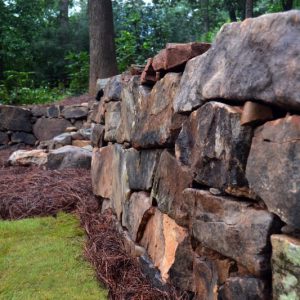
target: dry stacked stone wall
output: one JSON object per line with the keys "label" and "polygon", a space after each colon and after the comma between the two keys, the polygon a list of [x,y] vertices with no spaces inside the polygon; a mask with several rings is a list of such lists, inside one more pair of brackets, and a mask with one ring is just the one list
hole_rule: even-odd
{"label": "dry stacked stone wall", "polygon": [[[300,89],[300,11],[268,15],[238,23],[224,25],[211,47],[206,44],[198,48],[191,45],[170,45],[155,58],[149,60],[142,77],[123,74],[112,78],[107,83],[95,116],[92,137],[94,147],[92,161],[92,177],[94,194],[101,199],[104,209],[113,208],[127,238],[129,251],[143,263],[151,261],[159,271],[162,282],[170,282],[180,289],[187,291],[196,299],[300,299]],[[192,51],[202,48],[201,53]]]}

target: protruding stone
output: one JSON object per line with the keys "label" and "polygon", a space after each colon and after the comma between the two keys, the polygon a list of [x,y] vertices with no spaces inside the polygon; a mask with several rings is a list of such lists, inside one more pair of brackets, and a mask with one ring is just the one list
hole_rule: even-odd
{"label": "protruding stone", "polygon": [[36,142],[36,139],[34,135],[30,133],[22,132],[13,132],[11,136],[11,142],[14,143],[25,143],[23,144],[34,146]]}
{"label": "protruding stone", "polygon": [[122,81],[122,75],[118,75],[110,78],[106,84],[104,91],[104,95],[103,97],[105,101],[120,101],[121,99]]}
{"label": "protruding stone", "polygon": [[192,220],[191,224],[193,236],[204,246],[220,253],[235,260],[244,266],[253,274],[259,276],[270,271],[270,260],[271,249],[269,239],[271,234],[279,232],[281,224],[277,218],[272,214],[264,210],[254,208],[253,203],[237,201],[236,198],[213,196],[207,191],[192,189],[186,189],[183,196],[189,205]]}
{"label": "protruding stone", "polygon": [[76,132],[78,130],[77,127],[73,126],[66,128],[65,132],[67,133]]}
{"label": "protruding stone", "polygon": [[210,48],[211,44],[207,43],[202,43],[195,42],[191,43],[181,44],[171,43],[167,44],[165,49],[161,50],[153,59],[152,66],[155,71],[162,71],[162,70],[166,71],[175,70],[180,72],[184,70],[184,67],[187,61],[194,57],[202,54],[206,52]]}
{"label": "protruding stone", "polygon": [[132,140],[133,146],[136,148],[155,148],[165,146],[173,146],[181,128],[182,124],[186,118],[186,116],[175,114],[173,110],[173,104],[174,96],[177,90],[181,75],[176,73],[168,73],[164,78],[155,84],[148,99],[142,102],[140,115],[141,115],[139,122],[135,128]]}
{"label": "protruding stone", "polygon": [[149,58],[147,61],[147,63],[142,73],[141,78],[141,84],[144,85],[153,85],[161,78],[158,78],[157,72],[155,72],[152,65],[153,61],[153,58]]}
{"label": "protruding stone", "polygon": [[152,185],[155,172],[160,158],[161,150],[146,150],[138,151],[132,148],[128,150],[127,159],[126,161],[128,174],[128,180],[130,189],[138,191],[138,190],[147,191],[151,190]]}
{"label": "protruding stone", "polygon": [[35,135],[38,140],[43,141],[49,140],[60,134],[64,133],[67,127],[68,127],[72,126],[70,122],[64,119],[53,119],[42,118],[38,119],[33,128],[34,135]]}
{"label": "protruding stone", "polygon": [[30,111],[19,107],[13,106],[6,106],[0,105],[0,131],[21,131],[31,133],[32,131],[32,126],[30,120],[32,115]]}
{"label": "protruding stone", "polygon": [[176,251],[178,247],[184,240],[187,236],[187,231],[183,228],[177,225],[174,220],[173,220],[166,215],[161,213],[160,211],[156,209],[154,215],[150,219],[147,225],[142,239],[140,243],[144,247],[145,247],[155,266],[159,269],[161,273],[162,279],[166,281],[169,277],[168,273],[175,260]]}
{"label": "protruding stone", "polygon": [[300,291],[300,240],[286,235],[274,235],[271,237],[272,247],[272,258],[273,286],[273,300],[290,299],[299,299]]}
{"label": "protruding stone", "polygon": [[81,148],[91,145],[91,142],[87,140],[73,140],[72,143],[73,146],[79,147]]}
{"label": "protruding stone", "polygon": [[63,109],[62,114],[66,119],[80,119],[87,118],[88,114],[88,107],[84,106],[80,106],[74,105],[76,106],[67,106]]}
{"label": "protruding stone", "polygon": [[272,108],[263,104],[258,103],[250,101],[247,101],[244,106],[241,118],[241,125],[259,125],[265,122],[273,119],[273,113]]}
{"label": "protruding stone", "polygon": [[91,144],[94,148],[95,147],[101,148],[103,146],[104,142],[104,137],[105,129],[103,125],[99,124],[95,124],[95,125],[92,130],[91,140]]}
{"label": "protruding stone", "polygon": [[93,192],[94,194],[103,198],[112,199],[112,188],[113,172],[112,168],[114,155],[114,146],[112,145],[98,149],[96,147],[93,151],[92,161],[91,168],[91,173]]}
{"label": "protruding stone", "polygon": [[295,115],[265,123],[255,131],[250,153],[248,160],[246,173],[250,186],[254,191],[265,203],[270,211],[276,214],[285,222],[299,229],[300,227],[300,128],[300,116]]}
{"label": "protruding stone", "polygon": [[145,226],[147,222],[153,213],[148,211],[152,206],[152,202],[148,193],[144,192],[136,192],[131,195],[130,199],[125,202],[123,211],[122,220],[122,226],[126,227],[133,241],[138,241],[138,235],[142,235]]}
{"label": "protruding stone", "polygon": [[256,300],[267,300],[272,299],[269,286],[268,286],[267,282],[261,279],[252,277],[233,277],[228,279],[224,285],[220,288],[219,295],[220,299],[225,300],[239,300],[243,299]]}
{"label": "protruding stone", "polygon": [[241,109],[238,107],[233,107],[222,103],[214,102],[209,102],[196,111],[192,113],[188,121],[185,122],[176,142],[176,155],[177,159],[194,170],[196,175],[195,180],[201,184],[211,187],[217,188],[237,196],[249,196],[248,184],[245,175],[246,164],[251,144],[252,136],[252,127],[240,126]]}
{"label": "protruding stone", "polygon": [[56,135],[53,139],[53,143],[54,142],[56,146],[54,147],[57,148],[62,147],[67,145],[71,145],[72,143],[72,135],[70,133],[66,133],[66,132],[61,134],[57,136]]}
{"label": "protruding stone", "polygon": [[63,147],[52,151],[48,154],[48,158],[47,167],[50,169],[58,169],[75,168],[79,168],[90,169],[91,167],[91,163],[92,153],[89,151],[78,147],[70,146],[65,146]]}
{"label": "protruding stone", "polygon": [[108,142],[115,142],[117,139],[117,134],[120,126],[121,120],[121,103],[119,102],[110,102],[106,104],[105,121],[105,133],[104,140]]}
{"label": "protruding stone", "polygon": [[153,185],[151,196],[153,198],[157,201],[157,204],[160,211],[167,214],[176,221],[179,225],[183,226],[187,226],[189,222],[189,212],[191,209],[184,199],[182,193],[184,189],[191,187],[193,179],[193,174],[188,168],[181,166],[179,162],[166,150],[162,154],[158,165],[154,180]]}
{"label": "protruding stone", "polygon": [[234,100],[242,103],[251,99],[257,99],[269,104],[277,105],[286,110],[295,110],[300,111],[300,81],[298,75],[300,71],[300,11],[294,10],[288,12],[264,15],[257,18],[249,18],[242,22],[237,22],[226,24],[222,27],[210,49],[204,54],[194,58],[187,63],[175,101],[175,112],[188,112],[202,105],[205,101],[215,99]]}
{"label": "protruding stone", "polygon": [[9,158],[8,162],[12,165],[17,166],[29,166],[33,165],[42,166],[46,164],[47,162],[47,153],[43,150],[32,150],[28,151],[24,150],[20,150],[13,152]]}

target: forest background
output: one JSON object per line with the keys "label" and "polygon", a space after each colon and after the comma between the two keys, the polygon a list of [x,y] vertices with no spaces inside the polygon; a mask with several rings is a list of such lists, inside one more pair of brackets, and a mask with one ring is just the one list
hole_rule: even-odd
{"label": "forest background", "polygon": [[[80,94],[86,92],[88,87],[89,67],[89,37],[88,0],[0,0],[0,103],[11,104],[25,104],[50,102],[69,95]],[[211,42],[222,25],[228,22],[244,20],[246,15],[246,0],[138,0],[113,0],[113,11],[117,60],[119,72],[124,71],[132,64],[144,64],[146,59],[154,55],[169,42],[174,42],[178,43],[196,41]],[[293,9],[300,9],[300,0],[253,0],[253,16]]]}

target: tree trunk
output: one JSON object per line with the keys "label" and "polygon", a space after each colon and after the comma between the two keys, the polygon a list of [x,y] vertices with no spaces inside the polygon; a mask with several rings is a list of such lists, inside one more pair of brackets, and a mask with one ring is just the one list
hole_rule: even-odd
{"label": "tree trunk", "polygon": [[90,43],[90,67],[89,90],[90,95],[96,95],[96,82],[98,78],[102,79],[116,75],[118,72],[116,58],[114,38],[114,29],[112,8],[112,4],[111,0],[89,0]]}
{"label": "tree trunk", "polygon": [[231,22],[237,22],[236,11],[236,9],[233,1],[229,0],[226,0],[225,3],[225,5],[228,11]]}
{"label": "tree trunk", "polygon": [[61,28],[67,28],[68,26],[68,22],[69,4],[69,0],[60,0],[60,10],[59,19]]}
{"label": "tree trunk", "polygon": [[282,4],[284,11],[287,11],[293,9],[293,0],[282,0]]}
{"label": "tree trunk", "polygon": [[252,18],[253,16],[253,0],[246,0],[245,11],[245,16],[246,20],[248,18]]}

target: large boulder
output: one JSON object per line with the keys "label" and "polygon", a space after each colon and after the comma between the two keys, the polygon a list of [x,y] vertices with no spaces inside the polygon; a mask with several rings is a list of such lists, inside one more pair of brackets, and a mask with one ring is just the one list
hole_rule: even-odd
{"label": "large boulder", "polygon": [[108,79],[105,85],[104,91],[104,95],[103,97],[105,101],[120,101],[121,99],[122,81],[122,75],[116,75],[118,76],[114,76]]}
{"label": "large boulder", "polygon": [[182,226],[187,226],[189,221],[189,213],[190,207],[186,206],[186,203],[182,194],[183,190],[192,186],[193,178],[193,174],[188,168],[181,166],[179,162],[166,149],[162,154],[155,174],[151,196],[153,198],[156,200],[159,210],[173,218],[176,222]]}
{"label": "large boulder", "polygon": [[204,54],[192,59],[187,63],[175,101],[174,106],[176,112],[185,112],[190,111],[198,107],[208,100],[215,99],[233,100],[242,102],[253,99],[260,100],[287,109],[300,111],[300,76],[300,11],[293,10],[285,13],[269,14],[255,18],[249,18],[244,21],[227,24],[223,26],[211,48]]}
{"label": "large boulder", "polygon": [[112,102],[106,103],[105,108],[106,106],[105,117],[105,131],[104,140],[108,142],[115,142],[117,139],[117,134],[120,126],[121,120],[121,104],[118,100],[118,102]]}
{"label": "large boulder", "polygon": [[34,134],[38,140],[42,141],[49,140],[60,134],[65,132],[66,128],[73,126],[70,122],[64,119],[55,119],[41,118],[37,120],[37,121],[34,125],[33,130]]}
{"label": "large boulder", "polygon": [[103,198],[112,199],[112,181],[113,175],[112,168],[114,156],[113,157],[114,151],[114,146],[108,146],[99,149],[95,148],[93,151],[91,167],[91,175],[93,191],[94,194]]}
{"label": "large boulder", "polygon": [[95,124],[93,128],[92,127],[91,140],[91,145],[94,147],[99,147],[99,148],[103,146],[104,142],[104,138],[105,128],[103,125],[99,124]]}
{"label": "large boulder", "polygon": [[156,83],[147,99],[141,103],[140,119],[138,123],[135,127],[134,133],[132,135],[132,143],[135,148],[151,148],[174,145],[176,139],[181,128],[183,121],[187,118],[183,115],[175,114],[173,108],[173,102],[179,83],[181,75],[176,73],[168,73],[165,77]]}
{"label": "large boulder", "polygon": [[232,258],[248,269],[250,273],[258,276],[270,272],[270,261],[271,247],[269,239],[271,234],[279,232],[281,224],[277,218],[272,214],[265,210],[255,208],[251,202],[237,201],[235,198],[214,196],[207,191],[192,189],[186,189],[183,194],[184,199],[189,204],[191,216],[191,220],[192,235],[204,246],[214,250],[225,256]]}
{"label": "large boulder", "polygon": [[0,105],[0,131],[7,131],[5,130],[14,131],[22,131],[30,133],[32,132],[32,125],[30,120],[32,115],[30,111],[19,107],[11,106],[6,106]]}
{"label": "large boulder", "polygon": [[22,132],[13,132],[11,136],[11,142],[14,143],[23,143],[29,145],[34,146],[36,142],[36,139],[34,135],[30,133]]}
{"label": "large boulder", "polygon": [[273,294],[274,300],[288,299],[299,299],[300,291],[300,240],[295,238],[284,235],[272,235],[271,240],[273,249],[272,254],[273,288]]}
{"label": "large boulder", "polygon": [[161,154],[161,150],[143,150],[139,151],[132,148],[128,150],[127,155],[126,164],[128,175],[128,180],[130,189],[137,191],[141,190],[142,191],[150,191],[152,186],[154,176],[159,160]]}
{"label": "large boulder", "polygon": [[91,169],[91,164],[92,154],[91,152],[82,148],[71,146],[64,146],[64,147],[51,151],[48,155],[47,169],[56,169],[77,168]]}
{"label": "large boulder", "polygon": [[209,102],[191,114],[189,120],[185,122],[176,142],[176,157],[184,164],[192,168],[196,175],[195,180],[201,184],[211,187],[215,187],[238,196],[244,195],[249,196],[248,185],[245,175],[246,164],[251,145],[252,135],[252,130],[250,126],[240,126],[240,119],[242,111],[240,107],[235,107],[216,102]]}
{"label": "large boulder", "polygon": [[66,106],[62,111],[62,116],[67,119],[78,119],[87,118],[89,110],[87,106],[81,106],[76,105],[72,106]]}
{"label": "large boulder", "polygon": [[285,222],[297,228],[300,228],[300,129],[300,116],[295,115],[265,123],[255,131],[250,153],[248,160],[246,173],[250,186],[258,196],[260,196],[267,206],[270,211],[276,214]]}
{"label": "large boulder", "polygon": [[9,158],[8,161],[11,165],[18,166],[29,166],[34,165],[41,166],[46,165],[47,161],[48,154],[43,150],[29,150],[31,151],[23,150],[18,150],[14,152],[13,152]]}

